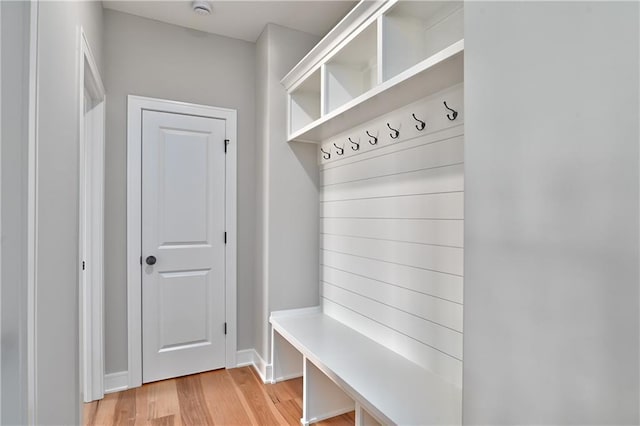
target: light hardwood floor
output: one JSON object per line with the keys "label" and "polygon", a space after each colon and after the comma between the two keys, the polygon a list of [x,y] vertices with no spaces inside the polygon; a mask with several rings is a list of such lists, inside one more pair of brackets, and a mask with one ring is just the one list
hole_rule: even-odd
{"label": "light hardwood floor", "polygon": [[[147,384],[139,388],[106,395],[103,400],[85,404],[84,411],[84,425],[151,425],[174,426],[183,425],[299,425],[302,412],[302,378],[295,379],[271,385],[264,385],[251,366],[228,370],[219,370]],[[339,426],[354,425],[355,420],[353,412],[317,424],[324,426]]]}

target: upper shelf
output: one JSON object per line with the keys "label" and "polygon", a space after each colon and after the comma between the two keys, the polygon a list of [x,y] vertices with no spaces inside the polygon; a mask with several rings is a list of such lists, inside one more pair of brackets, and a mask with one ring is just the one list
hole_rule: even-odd
{"label": "upper shelf", "polygon": [[289,136],[288,141],[319,143],[354,126],[372,119],[389,111],[403,106],[456,84],[463,82],[463,60],[464,40],[460,41],[385,82],[307,125]]}
{"label": "upper shelf", "polygon": [[[350,28],[337,37],[333,29],[333,49],[328,48],[324,40],[306,56],[282,81],[289,93],[289,113],[288,140],[318,143],[361,123],[463,81],[463,2],[410,2],[390,1],[379,7],[362,10],[358,21],[350,14]],[[301,94],[305,102],[312,100],[313,114],[299,114]],[[361,2],[354,10],[364,7]]]}

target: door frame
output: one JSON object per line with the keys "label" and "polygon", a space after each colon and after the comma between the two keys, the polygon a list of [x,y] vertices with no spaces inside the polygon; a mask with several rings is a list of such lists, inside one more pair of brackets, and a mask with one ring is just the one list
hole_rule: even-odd
{"label": "door frame", "polygon": [[[78,31],[79,45],[78,76],[79,115],[78,122],[79,154],[79,232],[78,269],[80,312],[80,357],[81,381],[80,386],[84,402],[102,399],[104,395],[104,242],[104,172],[105,150],[105,90],[93,54],[84,31],[81,26]],[[88,121],[85,112],[86,90],[94,105],[92,116]],[[84,271],[85,262],[87,267]]]}
{"label": "door frame", "polygon": [[[138,387],[142,385],[142,250],[141,244],[142,228],[142,111],[147,110],[183,114],[225,120],[225,132],[228,142],[226,147],[225,188],[225,226],[227,234],[227,242],[225,246],[225,320],[227,324],[227,333],[225,341],[225,368],[236,368],[237,330],[236,306],[237,294],[237,258],[237,234],[236,230],[237,194],[237,110],[159,99],[129,95],[127,101],[127,256],[127,309],[128,347],[128,388]],[[225,142],[221,141],[220,149],[225,150]]]}

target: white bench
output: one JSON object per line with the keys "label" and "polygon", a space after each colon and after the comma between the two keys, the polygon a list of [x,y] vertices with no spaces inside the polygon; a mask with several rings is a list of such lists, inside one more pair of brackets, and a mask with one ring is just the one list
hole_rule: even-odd
{"label": "white bench", "polygon": [[281,311],[272,313],[270,320],[273,327],[272,345],[273,378],[277,377],[276,366],[282,361],[275,358],[284,350],[278,347],[277,333],[303,355],[303,417],[300,422],[305,425],[351,411],[356,410],[356,425],[385,424],[414,425],[461,425],[461,389],[338,321],[318,310]]}

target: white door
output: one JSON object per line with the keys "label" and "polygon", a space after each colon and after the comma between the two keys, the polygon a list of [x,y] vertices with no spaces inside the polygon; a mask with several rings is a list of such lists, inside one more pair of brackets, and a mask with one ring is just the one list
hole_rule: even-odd
{"label": "white door", "polygon": [[145,110],[142,117],[142,259],[143,383],[225,367],[225,157],[224,150],[225,120]]}

